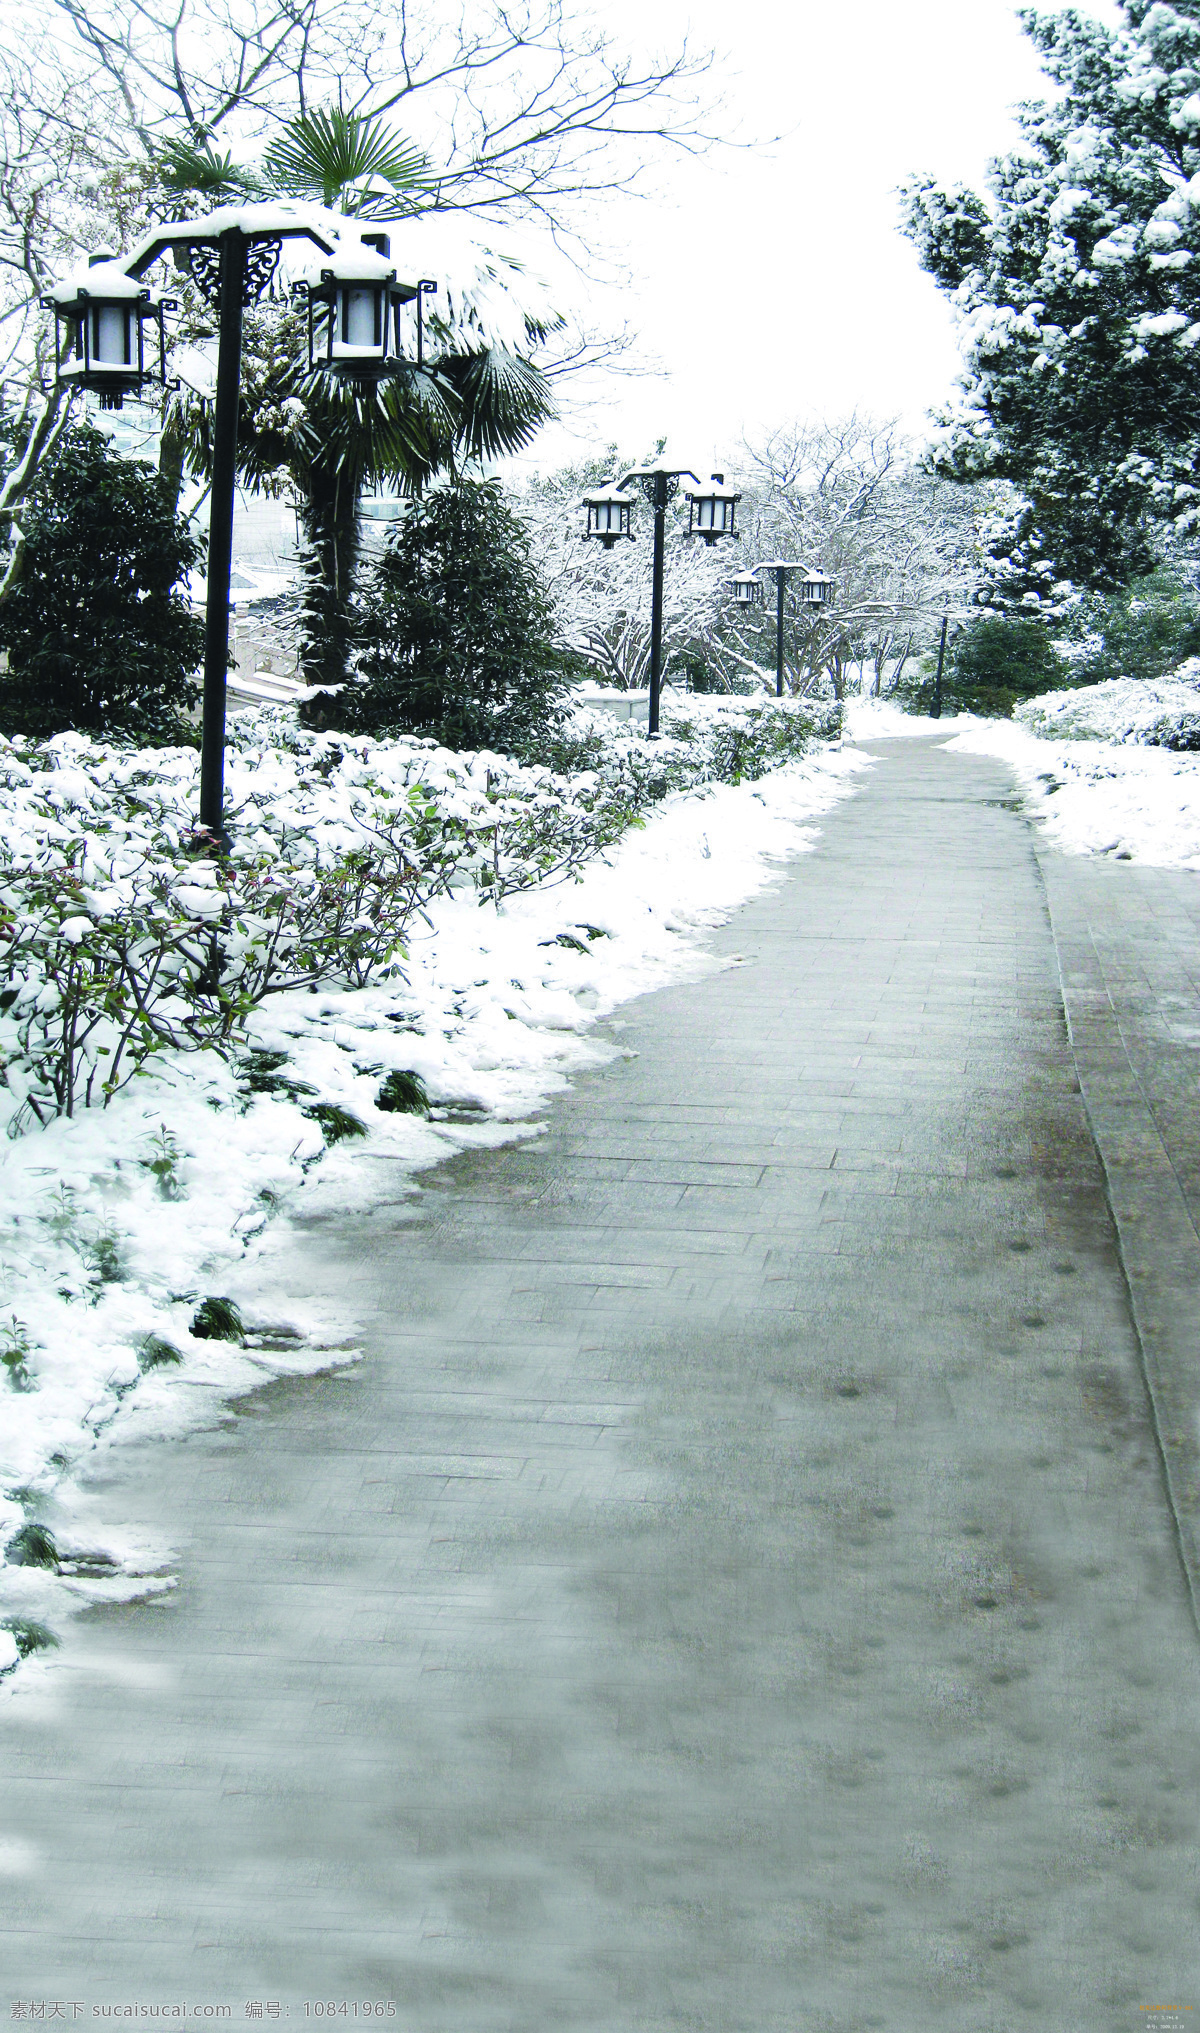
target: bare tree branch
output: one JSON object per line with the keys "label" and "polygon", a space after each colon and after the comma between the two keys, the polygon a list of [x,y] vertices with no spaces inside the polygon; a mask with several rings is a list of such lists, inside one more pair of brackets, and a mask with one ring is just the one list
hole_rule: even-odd
{"label": "bare tree branch", "polygon": [[77,80],[108,101],[149,161],[172,135],[200,143],[226,128],[234,146],[250,147],[272,128],[323,98],[352,112],[399,115],[430,160],[445,165],[431,200],[436,208],[535,217],[579,234],[579,215],[598,192],[635,191],[664,148],[705,149],[715,140],[705,97],[715,60],[685,43],[669,57],[636,61],[565,0],[470,0],[457,14],[430,0],[256,0],[51,0],[62,29],[55,48]]}

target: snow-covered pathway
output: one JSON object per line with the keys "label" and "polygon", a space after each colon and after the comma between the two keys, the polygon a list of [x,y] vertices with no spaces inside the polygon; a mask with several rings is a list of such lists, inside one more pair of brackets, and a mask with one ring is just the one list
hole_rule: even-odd
{"label": "snow-covered pathway", "polygon": [[269,1386],[216,1433],[144,1450],[134,1492],[147,1530],[189,1540],[177,1595],[93,1615],[13,1693],[0,1791],[7,1820],[0,1953],[14,1999],[187,2001],[192,2025],[206,2006],[376,2005],[407,2033],[794,2033],[795,2027],[1126,2033],[1144,2005],[1193,1994],[1200,1679],[1100,1169],[1075,1077],[1036,859],[1001,764],[897,741],[780,887],[743,908],[713,944],[741,964],[628,1005],[612,1035],[625,1051],[556,1102],[546,1138],[455,1158],[414,1201],[314,1222],[287,1267],[287,1290],[324,1307],[340,1294],[367,1325],[361,1366]]}

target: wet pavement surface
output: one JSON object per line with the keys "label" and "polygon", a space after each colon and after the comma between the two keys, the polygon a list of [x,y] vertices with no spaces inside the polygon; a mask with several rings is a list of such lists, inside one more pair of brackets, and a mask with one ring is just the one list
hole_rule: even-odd
{"label": "wet pavement surface", "polygon": [[415,1199],[304,1229],[292,1262],[298,1293],[344,1293],[367,1355],[351,1372],[268,1387],[213,1433],[131,1456],[118,1503],[180,1544],[180,1589],[168,1600],[88,1616],[70,1632],[46,1698],[10,1709],[0,1780],[8,1863],[0,1901],[1,1999],[117,2004],[229,2005],[233,2020],[391,2002],[404,2033],[1012,2033],[1133,2033],[1153,2006],[1200,2009],[1200,1655],[1186,1577],[1194,1549],[1198,1011],[1195,878],[1040,856],[1000,765],[896,740],[808,855],[713,939],[729,970],[627,1006],[611,1035],[630,1052],[553,1106],[541,1140],[455,1160]]}

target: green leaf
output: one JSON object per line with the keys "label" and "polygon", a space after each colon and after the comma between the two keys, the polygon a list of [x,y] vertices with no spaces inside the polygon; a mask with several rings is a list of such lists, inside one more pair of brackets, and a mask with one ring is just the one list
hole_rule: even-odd
{"label": "green leaf", "polygon": [[249,194],[256,189],[256,180],[249,170],[235,166],[231,154],[218,155],[208,140],[198,146],[179,140],[172,140],[164,146],[155,164],[160,182],[171,195],[177,197],[201,196],[215,206]]}
{"label": "green leaf", "polygon": [[[264,169],[273,188],[296,198],[317,199],[328,208],[338,207],[352,216],[369,216],[385,208],[394,212],[396,196],[417,194],[429,187],[426,156],[379,116],[364,116],[332,108],[313,111],[291,120],[265,153]],[[388,187],[384,193],[369,187],[380,182]]]}

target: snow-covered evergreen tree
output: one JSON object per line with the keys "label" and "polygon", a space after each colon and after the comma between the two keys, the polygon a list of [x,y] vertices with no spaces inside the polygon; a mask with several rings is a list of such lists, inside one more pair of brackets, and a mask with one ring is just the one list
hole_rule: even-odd
{"label": "snow-covered evergreen tree", "polygon": [[937,469],[961,479],[998,478],[1013,482],[1027,503],[1012,526],[997,583],[1029,608],[1046,601],[1064,575],[1082,585],[1114,587],[1151,568],[1166,534],[1189,539],[1200,530],[1200,32],[1200,0],[1126,0],[1119,29],[1072,12],[1020,15],[1059,94],[1021,108],[1022,147],[992,165],[990,205],[968,189],[916,178],[905,191],[908,227],[926,267],[950,296],[960,317],[965,367],[958,398],[940,417],[933,457]]}

